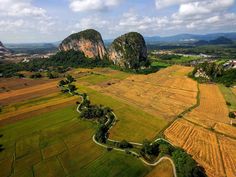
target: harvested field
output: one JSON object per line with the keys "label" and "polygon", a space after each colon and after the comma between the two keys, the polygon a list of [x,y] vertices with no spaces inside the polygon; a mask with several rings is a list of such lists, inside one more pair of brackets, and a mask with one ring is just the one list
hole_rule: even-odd
{"label": "harvested field", "polygon": [[169,127],[165,131],[165,135],[170,141],[174,140],[174,144],[178,146],[182,147],[186,141],[189,135],[193,129],[193,124],[192,124],[187,121],[182,119],[178,119]]}
{"label": "harvested field", "polygon": [[214,125],[214,130],[218,132],[234,138],[236,138],[236,127],[234,127],[234,126],[222,123],[216,123],[215,127]]}
{"label": "harvested field", "polygon": [[224,98],[219,89],[217,85],[201,84],[199,85],[200,93],[200,105],[195,109],[191,112],[185,116],[185,118],[193,122],[201,125],[207,128],[213,127],[215,123],[219,122],[224,123],[229,123],[228,113],[228,109],[225,102]]}
{"label": "harvested field", "polygon": [[154,169],[145,177],[173,177],[174,175],[173,176],[173,171],[171,163],[170,164],[169,160],[163,160],[161,163],[154,167]]}
{"label": "harvested field", "polygon": [[108,94],[112,96],[125,101],[130,104],[132,104],[139,107],[143,110],[168,120],[172,120],[176,116],[182,112],[196,103],[197,90],[197,86],[196,82],[185,76],[192,70],[192,68],[179,66],[174,66],[162,70],[156,73],[147,75],[133,75],[119,82],[113,84],[99,85],[91,87],[94,88],[105,94]]}
{"label": "harvested field", "polygon": [[[119,100],[110,96],[102,94],[99,92],[88,87],[84,86],[78,85],[79,90],[82,92],[87,92],[93,104],[100,104],[111,107],[114,111],[118,118],[118,121],[114,127],[110,131],[110,135],[109,135],[111,139],[120,140],[126,139],[130,141],[139,142],[141,143],[145,138],[152,139],[167,125],[167,121],[158,117],[159,116],[149,114],[138,107],[136,106],[130,105],[129,103],[122,101],[124,100]],[[135,130],[136,131],[131,131],[131,130]]]}
{"label": "harvested field", "polygon": [[223,136],[219,136],[219,140],[220,148],[222,153],[224,165],[227,176],[228,177],[235,177],[236,175],[236,140],[230,139],[232,138],[227,138]]}
{"label": "harvested field", "polygon": [[5,92],[11,91],[15,90],[20,89],[31,87],[38,85],[43,84],[50,82],[52,82],[52,80],[42,79],[36,79],[20,78],[0,78],[0,93]]}
{"label": "harvested field", "polygon": [[[196,161],[205,168],[206,172],[209,176],[215,177],[215,176],[219,177],[224,176],[224,171],[219,148],[216,135],[212,132],[203,128],[194,125],[183,120],[177,120],[164,132],[165,136],[174,144],[183,148],[187,153],[191,154]],[[191,129],[193,130],[188,130]]]}
{"label": "harvested field", "polygon": [[58,81],[53,81],[53,82],[42,84],[35,86],[25,88],[12,91],[3,93],[0,93],[0,103],[1,105],[5,105],[18,102],[27,100],[39,97],[44,96],[51,93],[59,92],[59,90],[57,87],[57,85]]}

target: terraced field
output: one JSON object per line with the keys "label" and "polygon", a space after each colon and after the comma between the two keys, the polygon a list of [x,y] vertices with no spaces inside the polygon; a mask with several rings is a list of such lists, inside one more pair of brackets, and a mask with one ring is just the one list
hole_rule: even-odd
{"label": "terraced field", "polygon": [[91,87],[103,93],[122,100],[134,105],[153,115],[163,118],[170,121],[179,114],[196,103],[197,89],[197,84],[186,76],[193,68],[178,66],[173,66],[166,69],[160,71],[156,73],[148,75],[133,75],[121,81],[117,82],[113,84],[107,84],[99,85]]}

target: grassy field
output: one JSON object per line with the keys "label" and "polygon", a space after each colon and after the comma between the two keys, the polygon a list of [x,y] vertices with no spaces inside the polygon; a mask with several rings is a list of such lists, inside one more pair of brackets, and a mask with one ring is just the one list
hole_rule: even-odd
{"label": "grassy field", "polygon": [[[125,139],[130,141],[141,142],[146,138],[151,139],[155,137],[167,123],[168,122],[156,116],[151,115],[145,112],[139,108],[131,105],[126,102],[119,100],[116,99],[110,96],[105,95],[98,92],[97,91],[87,87],[86,86],[78,85],[79,90],[82,92],[87,92],[93,104],[100,104],[111,107],[113,109],[119,120],[115,127],[110,131],[110,136],[112,139],[121,140]],[[134,130],[135,128],[135,131],[131,131],[129,130]]]}
{"label": "grassy field", "polygon": [[154,168],[146,177],[174,177],[171,163],[167,160],[165,160],[163,161]]}
{"label": "grassy field", "polygon": [[230,105],[228,105],[229,109],[229,110],[234,111],[236,110],[236,96],[231,89],[226,87],[222,84],[220,84],[219,87],[225,99],[229,104],[230,102]]}
{"label": "grassy field", "polygon": [[80,176],[84,177],[89,176],[111,176],[118,174],[129,177],[143,176],[151,170],[145,166],[137,158],[127,155],[115,152],[108,152],[104,149],[96,145],[92,142],[92,136],[96,127],[96,124],[86,121],[78,120],[78,114],[75,110],[75,106],[70,106],[62,109],[50,112],[12,124],[0,128],[0,134],[4,134],[0,141],[6,149],[0,153],[0,177],[15,176],[24,176],[28,177],[32,176],[39,177],[45,177],[76,176]]}
{"label": "grassy field", "polygon": [[160,61],[155,61],[151,63],[151,66],[163,68],[165,68],[169,66],[170,66],[170,64]]}

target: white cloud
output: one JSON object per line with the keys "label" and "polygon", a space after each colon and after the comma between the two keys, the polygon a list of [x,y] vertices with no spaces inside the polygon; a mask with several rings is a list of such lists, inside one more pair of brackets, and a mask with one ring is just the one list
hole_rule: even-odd
{"label": "white cloud", "polygon": [[119,4],[122,0],[70,0],[70,7],[72,11],[77,12],[92,10],[98,11],[102,11],[107,9],[113,6],[115,6]]}
{"label": "white cloud", "polygon": [[0,14],[8,16],[18,17],[21,16],[46,16],[46,10],[42,9],[43,8],[37,7],[32,5],[31,0],[1,0],[0,3],[1,3],[0,10]]}
{"label": "white cloud", "polygon": [[211,11],[214,9],[219,10],[217,9],[227,8],[233,5],[234,4],[234,0],[155,0],[156,7],[157,9],[161,9],[166,8],[170,6],[176,5],[180,6],[181,9],[182,7],[182,12],[186,11],[188,12],[192,10],[195,11],[199,10],[200,12]]}
{"label": "white cloud", "polygon": [[157,9],[162,9],[170,6],[177,5],[181,5],[179,4],[195,1],[193,0],[155,0],[155,4]]}
{"label": "white cloud", "polygon": [[21,19],[19,20],[0,20],[0,31],[11,31],[17,28],[23,27],[24,23],[25,22]]}
{"label": "white cloud", "polygon": [[181,4],[179,8],[179,15],[183,16],[196,15],[206,14],[223,11],[227,9],[234,4],[234,0],[202,0],[204,1],[199,1],[187,3]]}

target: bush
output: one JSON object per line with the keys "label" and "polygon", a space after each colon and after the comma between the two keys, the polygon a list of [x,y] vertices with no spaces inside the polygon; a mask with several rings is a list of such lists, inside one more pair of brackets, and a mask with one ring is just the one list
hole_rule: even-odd
{"label": "bush", "polygon": [[233,113],[235,112],[229,112],[228,116],[230,117],[228,118],[236,118],[235,114]]}
{"label": "bush", "polygon": [[29,77],[35,79],[40,78],[43,76],[39,73],[34,73],[36,74],[33,74]]}
{"label": "bush", "polygon": [[231,106],[231,103],[227,101],[226,100],[226,104],[227,106]]}
{"label": "bush", "polygon": [[175,164],[176,168],[177,176],[180,177],[206,177],[206,176],[205,172],[203,168],[199,166],[198,165],[195,161],[196,160],[193,160],[191,156],[186,153],[182,150],[180,149],[176,149],[176,150],[172,152],[172,158]]}
{"label": "bush", "polygon": [[127,148],[134,148],[132,147],[134,146],[125,140],[120,141],[122,142],[117,143],[117,147],[124,149]]}

